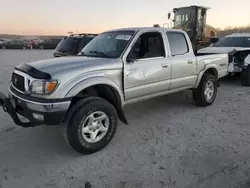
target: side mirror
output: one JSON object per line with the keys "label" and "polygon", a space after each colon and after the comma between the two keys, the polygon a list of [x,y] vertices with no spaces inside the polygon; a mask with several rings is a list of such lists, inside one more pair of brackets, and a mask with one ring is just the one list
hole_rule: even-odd
{"label": "side mirror", "polygon": [[210,42],[213,43],[215,43],[219,41],[219,38],[213,37],[215,38],[210,38]]}
{"label": "side mirror", "polygon": [[171,15],[171,13],[168,13],[168,19],[170,19]]}
{"label": "side mirror", "polygon": [[132,54],[133,53],[129,53],[126,59],[127,62],[130,63],[134,63],[134,58]]}

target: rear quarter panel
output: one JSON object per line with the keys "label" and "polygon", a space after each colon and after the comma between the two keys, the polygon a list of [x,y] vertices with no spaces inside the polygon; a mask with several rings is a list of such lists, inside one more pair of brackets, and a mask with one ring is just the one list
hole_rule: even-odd
{"label": "rear quarter panel", "polygon": [[228,54],[214,54],[212,55],[206,55],[198,56],[196,57],[197,61],[197,67],[199,75],[195,87],[198,87],[200,81],[203,75],[208,69],[212,68],[217,70],[218,78],[219,79],[227,75],[228,71],[228,69],[229,59]]}

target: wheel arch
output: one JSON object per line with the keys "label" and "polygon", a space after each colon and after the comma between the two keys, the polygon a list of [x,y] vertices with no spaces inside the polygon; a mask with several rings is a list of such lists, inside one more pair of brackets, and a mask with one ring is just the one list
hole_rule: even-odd
{"label": "wheel arch", "polygon": [[72,105],[74,105],[78,100],[91,96],[101,97],[109,102],[116,108],[118,115],[119,118],[123,123],[128,124],[124,111],[123,112],[124,99],[123,95],[122,90],[118,85],[108,78],[104,77],[97,77],[93,78],[87,79],[73,86],[65,96],[66,98],[71,96],[72,100],[71,106]]}
{"label": "wheel arch", "polygon": [[218,75],[217,66],[213,64],[211,65],[206,65],[204,69],[205,70],[202,70],[199,74],[194,88],[197,88],[199,85],[202,78],[205,73],[211,74],[212,75],[216,77],[216,79],[218,79]]}

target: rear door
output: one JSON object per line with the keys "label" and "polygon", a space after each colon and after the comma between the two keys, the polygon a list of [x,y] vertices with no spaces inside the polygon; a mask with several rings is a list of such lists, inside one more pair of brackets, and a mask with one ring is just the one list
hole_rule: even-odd
{"label": "rear door", "polygon": [[18,40],[18,48],[21,49],[25,46],[25,42],[20,40],[19,42]]}
{"label": "rear door", "polygon": [[19,41],[19,46],[21,50],[23,47],[28,48],[28,46],[29,42],[27,41]]}
{"label": "rear door", "polygon": [[44,48],[45,49],[49,48],[49,46],[51,42],[50,41],[52,40],[48,39],[45,39],[42,44],[42,45]]}
{"label": "rear door", "polygon": [[180,88],[193,87],[196,81],[197,77],[197,67],[196,58],[194,54],[192,46],[188,43],[186,39],[187,35],[186,36],[183,32],[173,31],[168,31],[166,34],[169,42],[170,52],[171,52],[170,57],[172,69],[171,73],[171,90]]}
{"label": "rear door", "polygon": [[48,48],[52,49],[55,49],[58,44],[57,41],[57,39],[51,39],[50,43],[50,47]]}

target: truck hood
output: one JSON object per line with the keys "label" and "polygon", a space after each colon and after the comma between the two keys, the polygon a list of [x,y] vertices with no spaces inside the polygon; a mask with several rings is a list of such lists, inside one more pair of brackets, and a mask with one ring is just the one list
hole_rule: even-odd
{"label": "truck hood", "polygon": [[32,62],[28,63],[25,63],[31,66],[40,71],[53,75],[67,71],[68,72],[76,70],[83,70],[94,68],[95,70],[106,69],[106,68],[111,69],[117,69],[122,67],[122,65],[118,64],[116,59],[100,58],[89,57],[81,56],[66,56],[68,57],[63,57],[46,59]]}
{"label": "truck hood", "polygon": [[241,51],[250,50],[250,48],[234,47],[205,47],[207,48],[203,48],[197,51],[199,52],[196,53],[201,54],[218,54],[229,53],[235,51]]}

